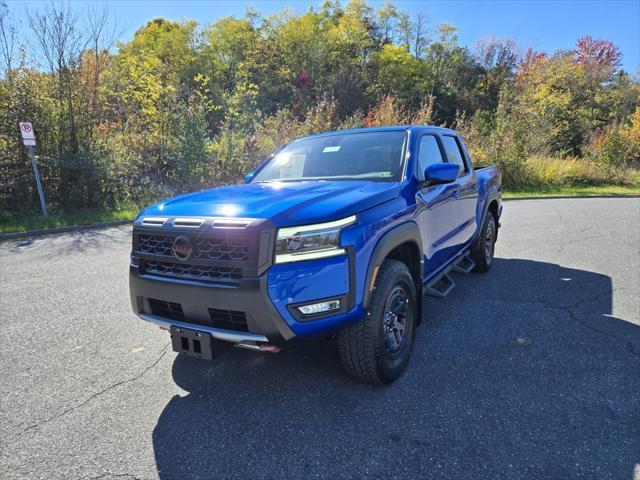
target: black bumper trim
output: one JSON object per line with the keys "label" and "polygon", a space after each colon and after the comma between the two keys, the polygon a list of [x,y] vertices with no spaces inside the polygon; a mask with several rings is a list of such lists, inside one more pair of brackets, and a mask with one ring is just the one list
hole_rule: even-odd
{"label": "black bumper trim", "polygon": [[[242,278],[236,286],[221,285],[217,286],[185,281],[178,282],[162,281],[139,274],[136,266],[131,264],[129,277],[131,304],[134,312],[146,320],[153,321],[149,318],[151,312],[148,299],[152,298],[181,304],[186,322],[182,323],[182,327],[203,330],[210,321],[208,309],[213,308],[242,311],[246,314],[249,333],[263,336],[272,344],[283,346],[296,336],[274,307],[267,294],[267,280],[266,275],[256,278]],[[165,319],[170,325],[181,323]],[[239,334],[244,332],[234,332]]]}

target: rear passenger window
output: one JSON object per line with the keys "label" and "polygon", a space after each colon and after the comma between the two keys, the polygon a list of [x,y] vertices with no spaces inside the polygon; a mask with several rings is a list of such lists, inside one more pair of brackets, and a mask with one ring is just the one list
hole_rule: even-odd
{"label": "rear passenger window", "polygon": [[455,163],[461,166],[461,172],[467,172],[468,170],[464,161],[462,153],[459,145],[455,138],[451,136],[441,136],[445,152],[450,163]]}
{"label": "rear passenger window", "polygon": [[439,163],[444,161],[435,136],[431,135],[423,135],[420,140],[418,156],[418,178],[420,181],[424,180],[424,173],[426,168],[433,163]]}

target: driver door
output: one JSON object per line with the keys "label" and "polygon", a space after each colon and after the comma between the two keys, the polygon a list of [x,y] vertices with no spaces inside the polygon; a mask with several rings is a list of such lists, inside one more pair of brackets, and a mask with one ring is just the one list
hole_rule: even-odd
{"label": "driver door", "polygon": [[[449,184],[426,186],[416,192],[416,203],[418,208],[417,217],[421,233],[425,263],[423,275],[428,276],[434,272],[446,261],[451,239],[455,232],[456,223],[455,218],[458,187],[456,181]],[[434,163],[441,163],[447,161],[438,135],[428,133],[422,135],[419,140],[417,167],[417,177],[419,181],[423,181],[425,168]]]}

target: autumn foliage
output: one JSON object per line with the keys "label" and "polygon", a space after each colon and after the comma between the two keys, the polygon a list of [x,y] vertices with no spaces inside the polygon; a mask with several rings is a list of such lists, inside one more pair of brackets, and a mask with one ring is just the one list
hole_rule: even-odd
{"label": "autumn foliage", "polygon": [[[139,205],[176,193],[239,180],[275,149],[296,136],[337,129],[411,123],[445,125],[460,129],[477,164],[499,164],[507,186],[514,188],[538,183],[627,182],[640,163],[640,86],[637,78],[621,70],[621,51],[610,41],[583,36],[572,49],[545,53],[519,47],[511,40],[486,38],[470,48],[460,45],[454,25],[431,25],[424,12],[409,16],[388,2],[376,11],[362,0],[353,0],[343,6],[333,0],[300,16],[287,11],[266,18],[249,9],[243,18],[213,18],[210,25],[154,19],[141,27],[129,42],[114,42],[118,29],[107,12],[88,12],[86,26],[68,6],[54,3],[30,15],[27,24],[18,25],[6,8],[0,11],[2,73],[0,87],[0,211],[36,210],[38,204],[29,163],[18,136],[17,121],[33,121],[38,138],[38,154],[47,198],[53,210]],[[39,41],[27,47],[22,33],[26,32]]]}

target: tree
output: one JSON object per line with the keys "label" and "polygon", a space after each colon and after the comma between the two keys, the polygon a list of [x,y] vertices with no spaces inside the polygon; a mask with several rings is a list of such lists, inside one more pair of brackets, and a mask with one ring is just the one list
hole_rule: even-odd
{"label": "tree", "polygon": [[104,91],[115,118],[121,127],[142,133],[146,144],[161,161],[165,161],[175,119],[175,114],[181,107],[180,102],[186,102],[194,86],[196,55],[194,41],[195,22],[170,22],[163,19],[156,19],[149,22],[135,33],[131,42],[119,45],[119,52],[112,60],[110,69],[105,79]]}
{"label": "tree", "polygon": [[415,16],[415,19],[413,23],[413,54],[415,58],[422,58],[426,47],[428,43],[428,27],[430,19],[427,13],[423,11],[418,11]]}
{"label": "tree", "polygon": [[594,39],[588,35],[577,40],[575,48],[572,53],[575,61],[587,70],[588,74],[597,78],[601,81],[610,81],[620,64],[621,56],[621,52],[612,42],[600,39]]}
{"label": "tree", "polygon": [[430,91],[433,86],[432,79],[427,76],[424,63],[409,53],[403,46],[393,45],[384,45],[376,57],[377,74],[376,81],[369,87],[376,97],[387,95],[392,95],[400,99],[410,108],[416,108],[422,100],[426,92]]}
{"label": "tree", "polygon": [[438,100],[436,115],[436,120],[441,123],[452,124],[455,120],[458,110],[473,114],[479,105],[477,86],[485,71],[468,49],[458,45],[457,29],[449,24],[444,24],[437,27],[437,39],[426,48],[425,64],[426,74],[431,80],[431,89],[428,93],[435,96]]}
{"label": "tree", "polygon": [[398,23],[401,15],[393,4],[387,0],[377,12],[377,36],[380,43],[382,45],[392,44],[396,42],[399,28]]}
{"label": "tree", "polygon": [[515,42],[509,39],[505,40],[492,38],[481,39],[475,46],[476,53],[475,54],[479,64],[484,70],[478,83],[477,88],[479,95],[477,108],[482,110],[489,111],[495,110],[498,104],[499,94],[504,85],[512,82],[515,75],[515,69],[518,59]]}
{"label": "tree", "polygon": [[3,67],[2,65],[5,77],[10,79],[17,53],[18,42],[17,41],[17,27],[10,15],[8,7],[4,1],[0,3],[0,59],[2,59]]}
{"label": "tree", "polygon": [[32,12],[28,13],[28,22],[36,40],[42,61],[46,64],[57,83],[56,98],[58,105],[58,156],[66,152],[78,153],[78,126],[76,116],[77,87],[74,72],[80,62],[81,55],[87,44],[86,36],[77,28],[78,21],[77,17],[67,5],[51,3],[41,11]]}

